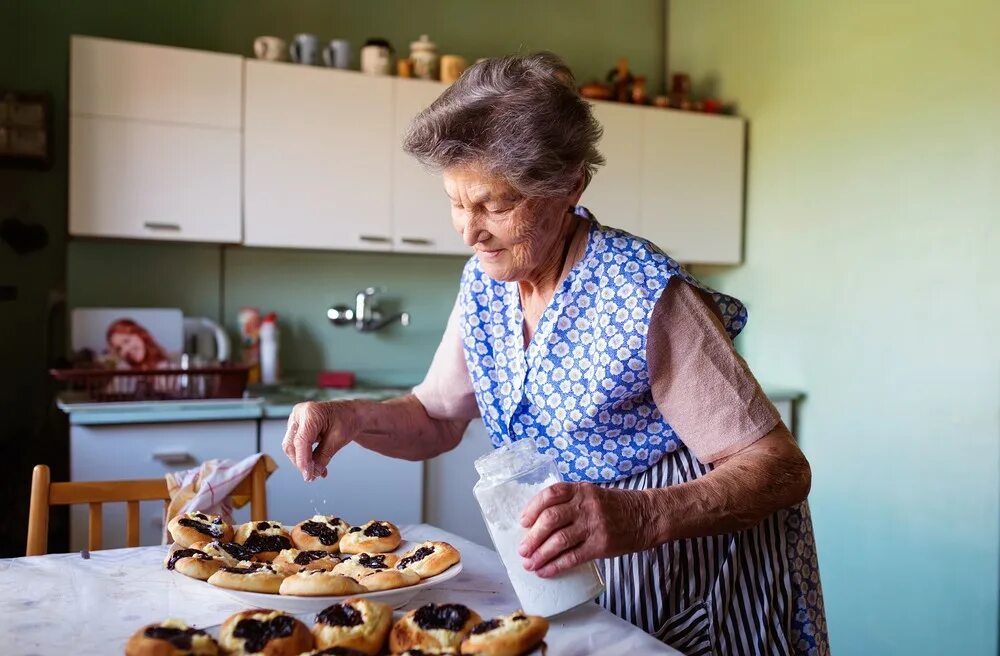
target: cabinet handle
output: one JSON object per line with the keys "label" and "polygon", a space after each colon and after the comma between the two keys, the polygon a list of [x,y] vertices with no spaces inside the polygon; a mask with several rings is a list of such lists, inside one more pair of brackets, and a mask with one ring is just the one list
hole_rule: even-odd
{"label": "cabinet handle", "polygon": [[425,238],[421,238],[403,237],[400,241],[405,244],[411,245],[428,246],[433,245],[433,241]]}
{"label": "cabinet handle", "polygon": [[181,232],[181,226],[175,223],[153,222],[144,222],[144,227],[150,230],[159,231]]}
{"label": "cabinet handle", "polygon": [[362,241],[376,243],[390,243],[390,238],[382,236],[366,235],[360,235],[359,238]]}
{"label": "cabinet handle", "polygon": [[152,454],[152,459],[160,462],[165,465],[172,466],[176,466],[190,463],[195,461],[194,457],[189,452],[164,452]]}

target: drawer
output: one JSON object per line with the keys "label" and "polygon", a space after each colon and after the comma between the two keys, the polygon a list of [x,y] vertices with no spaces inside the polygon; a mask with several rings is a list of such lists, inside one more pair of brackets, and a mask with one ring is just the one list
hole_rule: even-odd
{"label": "drawer", "polygon": [[[110,480],[160,478],[168,472],[193,468],[203,461],[215,458],[238,460],[257,452],[257,421],[248,421],[96,426],[72,425],[70,440],[70,480]],[[103,547],[110,548],[125,546],[125,504],[104,504]],[[142,502],[140,510],[140,542],[144,545],[161,543],[163,503]],[[71,549],[76,550],[85,548],[87,540],[87,506],[74,506],[71,511]],[[237,521],[246,521],[250,518],[247,506],[236,513]]]}

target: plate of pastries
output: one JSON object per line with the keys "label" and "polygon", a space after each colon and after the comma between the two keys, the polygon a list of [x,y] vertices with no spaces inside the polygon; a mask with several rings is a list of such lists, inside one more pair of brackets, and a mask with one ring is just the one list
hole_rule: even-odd
{"label": "plate of pastries", "polygon": [[521,611],[485,620],[473,610],[461,604],[427,604],[395,616],[389,605],[371,598],[353,597],[330,605],[316,614],[311,627],[291,614],[274,609],[254,609],[237,612],[229,617],[212,633],[189,626],[177,619],[140,627],[125,644],[125,656],[176,656],[191,654],[198,656],[265,654],[269,656],[378,656],[384,654],[415,656],[435,654],[497,656],[525,656],[545,651],[544,639],[550,626],[544,618],[525,614]]}
{"label": "plate of pastries", "polygon": [[407,542],[392,522],[376,519],[354,527],[336,516],[316,515],[289,528],[276,521],[255,521],[232,527],[217,516],[192,511],[175,517],[167,524],[174,543],[164,563],[167,569],[215,587],[249,606],[274,608],[295,613],[314,612],[349,597],[375,598],[394,609],[403,606],[423,588],[435,585],[455,577],[461,572],[461,556],[456,548],[444,541]]}

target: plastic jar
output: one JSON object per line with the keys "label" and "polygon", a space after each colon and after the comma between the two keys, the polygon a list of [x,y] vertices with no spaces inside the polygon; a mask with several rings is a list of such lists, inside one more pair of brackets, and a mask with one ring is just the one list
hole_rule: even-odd
{"label": "plastic jar", "polygon": [[474,461],[480,478],[473,489],[488,529],[524,611],[528,613],[549,617],[595,599],[605,588],[595,564],[591,562],[580,565],[553,578],[543,579],[535,573],[524,569],[518,548],[526,533],[520,522],[521,512],[539,491],[562,480],[553,458],[538,452],[533,440],[523,439],[496,449]]}

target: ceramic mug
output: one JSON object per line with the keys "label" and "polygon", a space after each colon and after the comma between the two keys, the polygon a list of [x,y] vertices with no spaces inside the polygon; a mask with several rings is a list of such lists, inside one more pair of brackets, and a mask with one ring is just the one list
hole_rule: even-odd
{"label": "ceramic mug", "polygon": [[455,82],[461,75],[467,67],[467,63],[464,57],[457,55],[443,55],[440,61],[440,80],[445,83],[450,84]]}
{"label": "ceramic mug", "polygon": [[332,39],[322,52],[322,56],[325,66],[340,69],[349,69],[351,57],[350,43],[342,39]]}
{"label": "ceramic mug", "polygon": [[317,65],[319,62],[319,39],[316,35],[305,33],[301,33],[294,37],[289,49],[292,61],[298,63],[308,65]]}
{"label": "ceramic mug", "polygon": [[261,36],[254,40],[253,48],[256,58],[263,60],[276,61],[283,61],[286,59],[287,49],[286,43],[283,39],[273,36]]}

